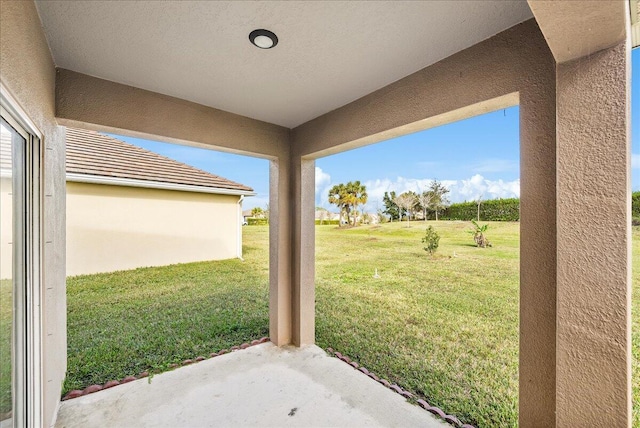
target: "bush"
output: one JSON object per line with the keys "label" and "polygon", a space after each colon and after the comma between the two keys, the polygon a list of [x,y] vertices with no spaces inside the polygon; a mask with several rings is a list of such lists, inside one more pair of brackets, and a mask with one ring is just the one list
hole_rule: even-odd
{"label": "bush", "polygon": [[632,226],[640,226],[640,217],[632,217]]}
{"label": "bush", "polygon": [[249,226],[262,225],[268,225],[269,223],[268,219],[264,218],[247,218],[247,223]]}
{"label": "bush", "polygon": [[640,218],[640,191],[637,191],[632,193],[632,217],[636,218],[636,219]]}
{"label": "bush", "polygon": [[430,226],[426,230],[425,235],[422,239],[422,243],[425,244],[424,249],[426,251],[432,256],[437,250],[439,243],[440,238],[437,232],[432,228],[434,227]]}
{"label": "bush", "polygon": [[[480,217],[482,221],[519,221],[519,198],[507,198],[505,199],[498,199],[482,201],[480,208]],[[477,219],[478,213],[477,202],[464,202],[452,204],[440,213],[439,218],[445,220],[459,220],[468,221]]]}

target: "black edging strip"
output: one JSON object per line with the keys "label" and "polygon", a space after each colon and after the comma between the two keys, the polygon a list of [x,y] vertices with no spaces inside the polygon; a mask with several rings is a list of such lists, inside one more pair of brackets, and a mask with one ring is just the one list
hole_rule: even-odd
{"label": "black edging strip", "polygon": [[[335,351],[331,348],[327,348],[326,351],[331,355],[346,363],[369,377],[379,383],[408,399],[416,397],[412,393],[403,389],[396,384],[392,384],[385,379],[380,378],[356,362],[352,360],[347,356]],[[422,399],[417,399],[416,401],[418,405],[427,411],[437,416],[457,428],[476,428],[472,425],[468,424],[463,424],[457,417],[447,414],[442,410],[436,406],[432,406],[426,401]]]}
{"label": "black edging strip", "polygon": [[[328,353],[349,365],[379,383],[408,399],[416,397],[411,393],[403,389],[399,386],[379,377],[348,357],[330,348],[326,348]],[[88,386],[82,390],[73,390],[67,393],[61,400],[64,401],[86,395],[123,384],[136,380],[148,377],[149,373],[145,371],[135,376],[128,376],[119,381],[115,380],[108,381],[103,385],[96,384]],[[457,428],[476,428],[472,425],[468,424],[464,424],[455,416],[446,414],[443,410],[435,406],[431,406],[428,402],[422,399],[416,399],[418,405],[427,411],[437,416]],[[218,352],[210,353],[209,358],[233,352],[270,341],[270,337],[262,337],[261,339],[231,347],[230,350],[224,349]],[[196,363],[208,359],[202,355],[195,358],[185,360],[180,364],[170,364],[169,367],[171,369]]]}
{"label": "black edging strip", "polygon": [[[119,381],[117,380],[112,380],[107,382],[103,385],[96,384],[88,386],[82,390],[73,390],[67,393],[61,400],[64,401],[86,395],[123,384],[136,380],[148,377],[150,372],[145,371],[135,376],[128,376]],[[263,337],[260,339],[251,341],[240,345],[231,347],[230,350],[224,349],[218,352],[211,353],[208,358],[210,358],[236,351],[271,341],[269,337]],[[207,357],[201,356],[195,357],[197,358],[184,360],[181,364],[170,364],[169,367],[170,370],[181,366],[185,366],[208,359]]]}

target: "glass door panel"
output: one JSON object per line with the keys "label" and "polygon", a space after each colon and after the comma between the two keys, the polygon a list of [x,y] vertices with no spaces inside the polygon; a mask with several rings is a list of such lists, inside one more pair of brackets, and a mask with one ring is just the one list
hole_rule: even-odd
{"label": "glass door panel", "polygon": [[24,176],[26,139],[7,122],[0,118],[0,428],[11,426],[15,408],[17,381],[22,378],[16,369],[16,356],[22,353],[16,349],[18,330],[23,323],[18,320],[24,312],[24,297],[25,285],[24,270],[25,262],[23,226],[24,206],[20,205],[24,202]]}

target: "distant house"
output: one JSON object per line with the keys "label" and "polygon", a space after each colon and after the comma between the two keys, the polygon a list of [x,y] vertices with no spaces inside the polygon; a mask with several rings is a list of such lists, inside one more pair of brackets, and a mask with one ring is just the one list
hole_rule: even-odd
{"label": "distant house", "polygon": [[324,221],[331,220],[339,220],[340,218],[340,214],[331,212],[323,208],[317,208],[315,212],[315,220],[322,222]]}
{"label": "distant house", "polygon": [[255,194],[251,188],[96,132],[67,128],[66,169],[67,211],[67,276],[197,261],[226,259],[242,256],[242,199]]}

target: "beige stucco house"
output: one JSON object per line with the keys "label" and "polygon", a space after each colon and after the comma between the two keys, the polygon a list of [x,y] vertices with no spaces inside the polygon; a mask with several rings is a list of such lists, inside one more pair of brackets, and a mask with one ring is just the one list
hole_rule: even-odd
{"label": "beige stucco house", "polygon": [[[21,245],[13,264],[21,271],[14,284],[19,311],[14,338],[15,378],[14,424],[50,427],[56,419],[66,367],[66,230],[65,127],[74,127],[219,149],[270,159],[270,339],[276,346],[313,344],[315,331],[314,234],[314,159],[508,106],[520,105],[521,205],[519,379],[519,427],[631,427],[631,392],[630,49],[637,44],[637,0],[568,1],[364,2],[76,2],[0,1],[0,112],[24,131],[27,163],[14,171],[27,186],[14,196],[26,204],[14,229]],[[258,49],[247,37],[256,28],[268,28],[279,34],[279,44],[272,49]],[[606,212],[592,207],[606,204]]]}
{"label": "beige stucco house", "polygon": [[242,257],[242,199],[255,194],[251,188],[173,160],[94,131],[68,128],[66,135],[66,168],[67,240],[66,271],[68,276],[188,262]]}

